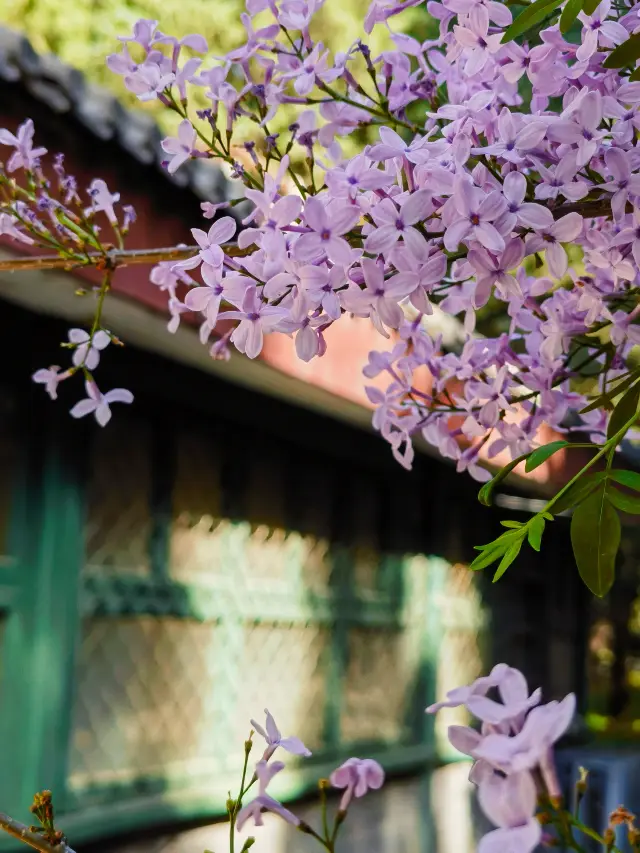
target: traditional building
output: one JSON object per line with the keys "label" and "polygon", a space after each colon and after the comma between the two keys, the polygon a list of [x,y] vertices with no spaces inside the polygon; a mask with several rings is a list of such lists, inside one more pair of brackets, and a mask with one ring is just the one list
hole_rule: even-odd
{"label": "traditional building", "polygon": [[[371,431],[360,368],[379,340],[366,322],[338,323],[326,357],[306,365],[296,360],[287,339],[271,336],[259,360],[211,361],[188,322],[173,337],[167,333],[164,298],[148,281],[148,268],[131,267],[119,273],[105,312],[105,324],[129,344],[99,366],[106,387],[127,386],[137,398],[130,410],[121,408],[106,429],[70,419],[65,388],[55,404],[29,381],[34,369],[51,364],[69,325],[89,321],[92,297],[77,298],[78,279],[68,273],[35,271],[0,275],[0,600],[0,808],[25,821],[34,791],[52,788],[61,825],[76,845],[144,829],[211,820],[224,814],[227,792],[235,783],[250,719],[269,707],[285,733],[299,735],[313,751],[313,758],[289,771],[274,791],[285,798],[301,797],[341,760],[353,754],[377,757],[389,772],[419,779],[410,796],[424,795],[421,807],[386,850],[434,851],[431,807],[438,812],[438,791],[464,792],[464,770],[450,788],[430,785],[430,774],[458,759],[446,745],[446,727],[459,714],[425,717],[423,707],[499,658],[520,667],[552,697],[574,688],[587,711],[585,654],[588,633],[587,596],[573,567],[566,522],[549,524],[542,557],[528,551],[496,587],[467,571],[474,547],[494,533],[507,505],[512,515],[528,508],[535,494],[510,485],[493,511],[477,505],[475,484],[423,451],[410,474],[393,462],[387,445]],[[171,178],[160,168],[159,131],[146,114],[125,111],[115,99],[54,58],[37,56],[24,38],[0,28],[0,126],[14,128],[27,117],[34,118],[40,145],[65,153],[68,169],[84,183],[100,175],[139,212],[130,246],[168,246],[190,241],[189,228],[200,221],[200,200],[218,200],[233,190],[217,170],[198,161]],[[448,835],[457,853],[467,841]]]}

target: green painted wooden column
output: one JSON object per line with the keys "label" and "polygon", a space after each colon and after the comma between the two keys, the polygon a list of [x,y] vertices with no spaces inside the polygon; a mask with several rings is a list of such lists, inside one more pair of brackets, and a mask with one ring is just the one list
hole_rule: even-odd
{"label": "green painted wooden column", "polygon": [[0,716],[4,724],[5,746],[0,777],[0,801],[2,808],[22,820],[29,820],[28,810],[33,794],[44,788],[52,788],[58,809],[64,809],[67,752],[72,706],[71,696],[75,648],[79,624],[78,593],[83,547],[83,526],[81,464],[85,433],[68,422],[53,421],[42,425],[42,436],[30,435],[26,484],[26,527],[19,543],[19,574],[16,579],[15,602],[8,619],[5,635],[3,686],[0,701]]}
{"label": "green painted wooden column", "polygon": [[[451,566],[444,560],[433,556],[427,559],[427,570],[424,586],[424,615],[422,639],[421,694],[425,708],[438,700],[437,691],[438,668],[443,638],[442,602],[440,600],[446,586],[446,575]],[[434,816],[431,808],[432,774],[438,765],[440,758],[436,737],[435,716],[423,712],[415,734],[416,739],[424,743],[431,757],[421,776],[420,787],[425,807],[420,825],[420,853],[435,853],[437,846],[437,839]]]}
{"label": "green painted wooden column", "polygon": [[[449,564],[443,559],[431,556],[428,560],[428,568],[426,582],[426,602],[423,639],[423,669],[424,675],[423,694],[426,707],[438,701],[437,686],[438,665],[443,638],[442,602],[439,600],[444,593],[447,572],[450,568]],[[423,714],[423,723],[422,739],[433,751],[434,758],[439,758],[435,734],[435,715]]]}
{"label": "green painted wooden column", "polygon": [[[0,808],[6,811],[20,805],[20,784],[24,764],[16,738],[18,728],[21,724],[21,708],[19,691],[24,675],[20,666],[12,666],[16,651],[24,645],[24,629],[17,606],[25,601],[20,596],[26,569],[26,556],[31,536],[28,528],[30,491],[26,466],[28,447],[20,438],[21,430],[14,411],[3,425],[0,434],[2,457],[11,459],[9,466],[3,465],[0,472],[2,478],[3,510],[7,515],[0,521],[5,526],[6,540],[1,543],[3,556],[0,568],[0,619],[2,628],[0,642],[0,741],[3,745],[0,778]],[[5,395],[15,404],[15,398],[10,390],[3,388],[0,406],[5,402]]]}

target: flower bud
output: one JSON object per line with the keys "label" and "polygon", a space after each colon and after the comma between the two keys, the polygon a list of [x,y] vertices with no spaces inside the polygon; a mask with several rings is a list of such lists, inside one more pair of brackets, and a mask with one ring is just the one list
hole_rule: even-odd
{"label": "flower bud", "polygon": [[582,767],[579,767],[579,773],[580,775],[575,787],[576,791],[579,796],[583,796],[586,792],[587,788],[587,784],[589,771]]}

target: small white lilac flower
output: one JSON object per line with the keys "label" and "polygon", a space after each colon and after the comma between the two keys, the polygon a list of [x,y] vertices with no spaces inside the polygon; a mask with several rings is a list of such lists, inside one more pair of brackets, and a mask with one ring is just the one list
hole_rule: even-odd
{"label": "small white lilac flower", "polygon": [[382,787],[385,777],[384,771],[379,763],[371,759],[361,759],[353,757],[345,762],[331,774],[330,781],[333,786],[344,790],[339,806],[339,812],[346,812],[353,796],[359,798],[363,796],[370,790],[376,790]]}
{"label": "small white lilac flower", "polygon": [[114,209],[114,204],[120,200],[120,193],[111,193],[105,181],[101,179],[94,179],[89,188],[89,194],[91,198],[91,206],[85,210],[85,215],[104,211],[111,224],[117,224],[117,218]]}
{"label": "small white lilac flower", "polygon": [[267,709],[265,709],[266,720],[265,729],[253,719],[250,721],[251,725],[259,735],[263,737],[267,743],[267,748],[264,754],[264,759],[268,760],[279,746],[280,747],[292,754],[308,757],[312,754],[298,737],[289,737],[283,738],[280,731],[277,726],[273,717]]}
{"label": "small white lilac flower", "polygon": [[255,772],[259,785],[259,792],[257,797],[251,802],[241,809],[237,816],[236,829],[240,831],[248,819],[253,818],[255,826],[263,826],[262,811],[268,811],[277,814],[290,824],[296,826],[300,826],[300,819],[266,792],[267,787],[273,777],[285,767],[284,763],[276,761],[269,764],[263,759],[256,764]]}
{"label": "small white lilac flower", "polygon": [[179,125],[176,137],[167,137],[161,142],[161,146],[164,151],[172,156],[167,166],[167,171],[171,174],[175,173],[180,166],[190,158],[195,148],[196,142],[196,131],[190,121],[185,119]]}
{"label": "small white lilac flower", "polygon": [[40,157],[47,153],[47,149],[43,147],[33,149],[34,125],[32,119],[28,119],[20,125],[15,135],[4,128],[0,128],[0,145],[12,146],[16,149],[7,162],[6,169],[9,173],[21,168],[27,170],[32,170]]}
{"label": "small white lilac flower", "polygon": [[72,375],[72,371],[68,370],[60,373],[61,369],[58,365],[53,365],[47,369],[40,369],[32,375],[32,380],[36,383],[44,385],[46,392],[52,400],[56,400],[58,395],[57,390],[58,384]]}
{"label": "small white lilac flower", "polygon": [[201,208],[204,219],[213,219],[218,211],[229,208],[229,202],[212,203],[207,201],[201,203]]}
{"label": "small white lilac flower", "polygon": [[17,241],[32,245],[35,241],[23,231],[19,230],[18,221],[15,217],[7,213],[0,213],[0,236],[6,236]]}
{"label": "small white lilac flower", "polygon": [[102,394],[94,381],[86,380],[85,385],[87,398],[80,401],[70,410],[71,417],[80,418],[93,413],[99,426],[105,426],[111,418],[110,404],[117,402],[129,404],[133,402],[134,397],[130,390],[119,388],[114,389]]}
{"label": "small white lilac flower", "polygon": [[93,370],[98,366],[100,359],[100,351],[104,350],[111,342],[110,335],[101,329],[92,335],[85,330],[77,328],[70,329],[68,335],[70,343],[76,344],[72,358],[73,364],[77,367],[83,366],[89,370]]}
{"label": "small white lilac flower", "polygon": [[215,268],[222,267],[224,259],[224,252],[221,245],[232,239],[237,229],[236,221],[231,216],[224,216],[219,219],[209,228],[208,232],[195,228],[191,229],[193,235],[200,248],[199,255],[203,262]]}

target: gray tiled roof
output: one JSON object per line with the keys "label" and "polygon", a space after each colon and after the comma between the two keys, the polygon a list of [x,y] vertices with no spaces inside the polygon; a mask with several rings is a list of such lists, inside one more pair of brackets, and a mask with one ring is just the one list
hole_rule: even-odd
{"label": "gray tiled roof", "polygon": [[111,142],[140,163],[157,167],[166,181],[189,188],[199,199],[215,201],[237,197],[240,186],[235,182],[230,182],[216,165],[199,160],[188,162],[172,176],[160,164],[166,156],[160,146],[163,134],[152,116],[142,110],[129,110],[107,89],[90,83],[80,71],[66,64],[54,55],[41,55],[36,52],[27,38],[16,31],[0,26],[0,89],[13,84],[21,86],[39,101],[58,114],[70,115],[102,141]]}

